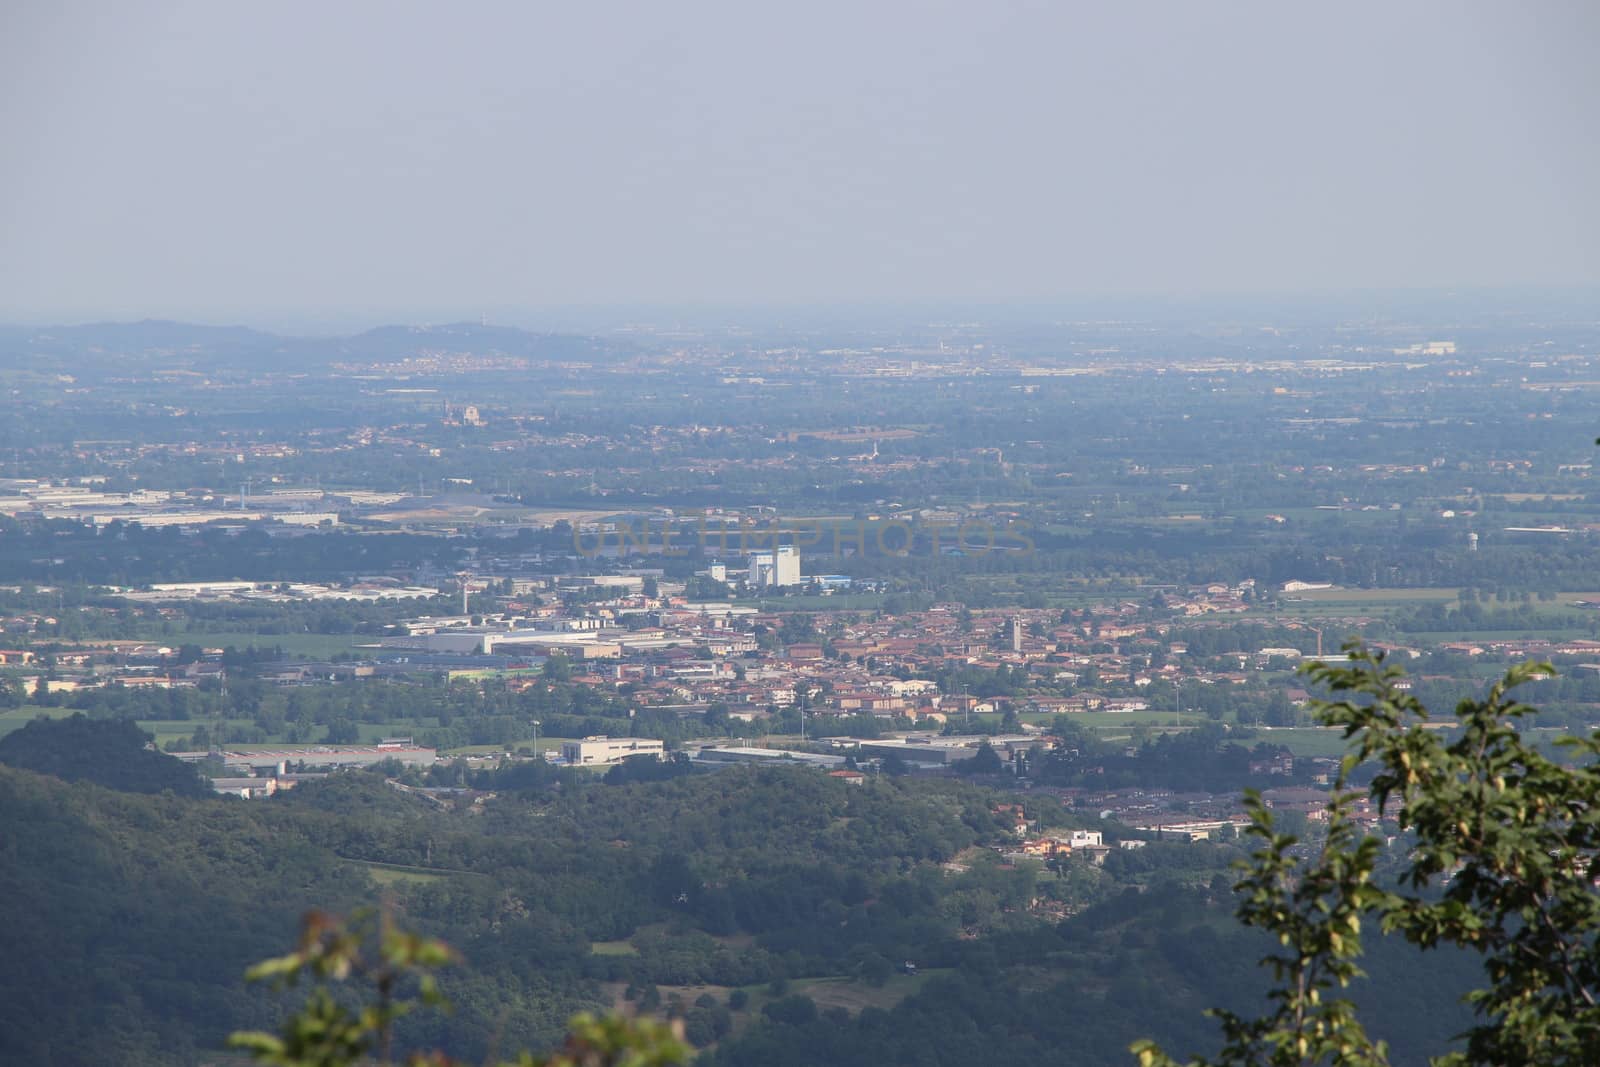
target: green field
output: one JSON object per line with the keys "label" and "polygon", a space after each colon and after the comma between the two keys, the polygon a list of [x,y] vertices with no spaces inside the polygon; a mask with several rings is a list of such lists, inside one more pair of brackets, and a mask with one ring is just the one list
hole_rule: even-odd
{"label": "green field", "polygon": [[459,872],[445,871],[369,861],[351,861],[364,868],[375,883],[384,888],[417,884],[427,884],[444,880]]}
{"label": "green field", "polygon": [[[839,593],[825,596],[803,595],[759,599],[754,603],[758,610],[765,612],[806,611],[872,611],[881,608],[883,594],[869,593]],[[733,603],[744,605],[750,601],[740,600]]]}
{"label": "green field", "polygon": [[1434,587],[1430,588],[1392,588],[1307,590],[1302,592],[1284,594],[1283,600],[1290,602],[1306,602],[1316,604],[1356,604],[1389,603],[1410,604],[1432,601],[1455,601],[1459,595],[1459,588]]}
{"label": "green field", "polygon": [[1420,631],[1405,636],[1420,639],[1425,643],[1450,642],[1480,642],[1496,640],[1518,640],[1535,638],[1560,640],[1589,637],[1590,631],[1586,628],[1553,627],[1546,629],[1532,629],[1469,631]]}
{"label": "green field", "polygon": [[[77,713],[75,708],[25,706],[0,713],[0,736],[20,728],[40,715],[51,718],[65,718]],[[208,724],[207,720],[146,720],[137,722],[140,728],[154,735],[157,747],[163,747],[168,741],[191,736],[197,727]],[[250,726],[250,720],[229,720],[233,725]]]}
{"label": "green field", "polygon": [[[154,736],[157,747],[164,747],[168,742],[190,738],[199,727],[210,728],[214,721],[206,717],[186,720],[137,720],[138,726]],[[419,731],[438,727],[437,719],[427,718],[397,722],[359,724],[359,743],[372,744],[384,738],[413,736]],[[39,715],[55,718],[64,718],[76,713],[76,709],[53,707],[25,706],[0,712],[0,736],[20,728]],[[313,740],[290,744],[282,734],[254,744],[230,743],[228,747],[233,749],[310,747],[322,743],[320,735]],[[503,746],[489,745],[453,750],[456,754],[494,754],[504,750]],[[563,739],[540,737],[539,749],[545,752],[556,750]],[[254,725],[250,719],[231,718],[224,721],[229,728],[248,729]],[[529,746],[532,742],[518,742],[516,746]]]}
{"label": "green field", "polygon": [[39,716],[50,718],[65,718],[74,713],[72,709],[26,705],[20,707],[6,710],[0,713],[0,737],[22,727]]}
{"label": "green field", "polygon": [[598,956],[638,956],[638,950],[627,940],[615,941],[593,942],[590,947],[591,953]]}
{"label": "green field", "polygon": [[867,1006],[888,1010],[915,993],[936,973],[949,973],[926,970],[914,975],[895,974],[883,986],[875,986],[846,977],[830,977],[795,981],[791,985],[791,991],[810,997],[820,1010],[841,1006],[854,1015]]}
{"label": "green field", "polygon": [[[846,976],[825,977],[795,980],[789,983],[787,995],[799,994],[812,998],[820,1011],[839,1006],[854,1015],[868,1006],[888,1010],[919,991],[934,975],[951,973],[948,969],[928,969],[914,975],[895,974],[879,987]],[[735,987],[707,984],[680,985],[660,984],[656,987],[664,998],[676,996],[687,1002],[708,993],[723,1003]],[[747,1008],[735,1014],[735,1033],[761,1015],[761,1009],[776,998],[766,984],[742,987],[749,997]],[[617,1010],[627,1012],[633,1006],[622,998],[624,983],[606,983]],[[626,942],[602,942],[590,946],[596,955],[622,955],[626,953],[603,950],[601,946],[612,946]]]}
{"label": "green field", "polygon": [[[1455,604],[1459,590],[1452,588],[1415,588],[1411,589],[1334,589],[1285,594],[1281,606],[1255,610],[1250,613],[1252,618],[1266,620],[1296,616],[1309,620],[1350,616],[1389,617],[1412,611],[1420,606],[1430,604]],[[1345,634],[1341,631],[1337,636],[1331,631],[1325,634],[1325,649],[1334,649]]]}
{"label": "green field", "polygon": [[244,649],[253,646],[257,648],[281,648],[290,655],[327,659],[339,653],[352,653],[358,644],[370,643],[375,639],[369,635],[341,635],[308,633],[292,634],[261,634],[246,632],[189,630],[167,634],[150,634],[147,639],[171,646],[193,644],[208,647]]}
{"label": "green field", "polygon": [[[1339,589],[1290,594],[1281,609],[1261,610],[1250,613],[1250,619],[1267,621],[1288,616],[1310,621],[1358,616],[1389,618],[1407,613],[1423,604],[1456,604],[1458,590],[1451,588],[1423,589]],[[1600,594],[1561,593],[1557,604],[1545,602],[1527,625],[1514,629],[1488,631],[1434,630],[1406,632],[1398,635],[1400,640],[1427,645],[1450,641],[1514,640],[1527,638],[1570,639],[1589,636],[1591,631],[1588,625],[1572,626],[1568,619],[1553,616],[1552,611],[1570,615],[1572,601],[1593,598],[1600,601]],[[1332,654],[1353,627],[1325,624],[1324,645],[1325,654]]]}
{"label": "green field", "polygon": [[[364,744],[371,744],[385,738],[414,736],[417,731],[438,727],[436,718],[395,722],[358,724],[358,742]],[[198,727],[211,727],[212,719],[196,718],[189,720],[139,720],[139,727],[155,735],[157,746],[162,748],[168,741],[190,737]],[[286,741],[286,734],[270,735],[265,741],[253,743],[229,743],[229,748],[244,749],[267,747],[305,747],[321,743],[324,727],[317,727],[311,739],[293,743]],[[224,721],[227,727],[241,730],[254,728],[253,720],[231,718]]]}
{"label": "green field", "polygon": [[[204,719],[191,719],[189,720],[139,720],[138,724],[140,728],[154,735],[157,748],[164,748],[169,741],[184,739],[192,736],[197,729],[203,726],[210,730],[214,720]],[[224,721],[226,726],[241,729],[253,726],[252,720],[232,718]]]}
{"label": "green field", "polygon": [[[1203,714],[1191,711],[1180,714],[1170,710],[1147,709],[1142,711],[1120,712],[1108,712],[1098,711],[1065,713],[1069,721],[1095,731],[1127,729],[1140,725],[1147,725],[1158,728],[1188,728],[1207,720]],[[1049,725],[1057,716],[1052,713],[1028,713],[1018,716],[1022,721],[1040,725]]]}
{"label": "green field", "polygon": [[1347,750],[1341,728],[1307,726],[1303,727],[1281,727],[1277,728],[1255,727],[1257,740],[1288,747],[1297,757],[1340,756]]}

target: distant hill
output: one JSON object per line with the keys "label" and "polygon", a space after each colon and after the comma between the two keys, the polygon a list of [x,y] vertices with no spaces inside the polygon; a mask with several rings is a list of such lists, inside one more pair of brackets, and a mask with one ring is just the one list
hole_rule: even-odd
{"label": "distant hill", "polygon": [[579,335],[529,332],[518,328],[470,323],[456,323],[430,326],[382,326],[335,342],[338,359],[389,359],[439,351],[446,351],[542,360],[591,360],[611,358],[626,349],[616,343]]}
{"label": "distant hill", "polygon": [[552,361],[613,359],[632,350],[627,343],[579,335],[532,332],[513,327],[461,323],[431,326],[388,325],[345,337],[310,338],[285,336],[240,326],[214,326],[159,320],[46,327],[0,326],[0,366],[74,373],[150,367],[169,367],[200,370],[270,366],[276,369],[318,369],[340,361],[394,361],[441,352]]}
{"label": "distant hill", "polygon": [[198,364],[219,366],[245,364],[283,355],[302,342],[243,327],[220,327],[155,320],[128,323],[105,323],[47,327],[6,327],[0,330],[0,366],[73,371],[124,367],[153,363],[180,366]]}

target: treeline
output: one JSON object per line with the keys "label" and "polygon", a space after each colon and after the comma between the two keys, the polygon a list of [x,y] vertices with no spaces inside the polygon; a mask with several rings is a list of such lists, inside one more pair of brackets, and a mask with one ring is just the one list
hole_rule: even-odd
{"label": "treeline", "polygon": [[158,582],[201,580],[287,581],[292,580],[340,581],[352,575],[381,574],[428,565],[445,571],[456,569],[464,548],[450,539],[409,534],[366,536],[354,531],[315,532],[277,538],[256,527],[234,532],[207,528],[188,534],[175,527],[151,527],[113,522],[99,528],[68,520],[19,521],[0,517],[0,582],[21,583],[138,586]]}
{"label": "treeline", "polygon": [[1552,611],[1535,603],[1529,594],[1524,600],[1511,606],[1486,606],[1475,599],[1452,605],[1437,602],[1420,606],[1394,619],[1394,629],[1407,634],[1421,634],[1441,632],[1542,631],[1562,629],[1595,631],[1600,628],[1600,612]]}
{"label": "treeline", "polygon": [[354,741],[362,724],[413,724],[417,739],[439,747],[485,744],[511,744],[532,739],[534,718],[549,719],[542,731],[546,736],[584,736],[568,732],[594,726],[589,732],[630,734],[634,727],[625,701],[587,686],[558,682],[542,683],[518,690],[496,685],[452,684],[426,676],[406,681],[364,679],[298,687],[281,687],[248,676],[230,678],[225,694],[215,681],[189,689],[153,690],[112,685],[76,691],[60,698],[63,704],[99,719],[192,720],[206,727],[215,715],[225,719],[223,740],[240,744],[280,739],[289,742]]}
{"label": "treeline", "polygon": [[1059,717],[1056,730],[1064,743],[1028,761],[1027,772],[1042,782],[1065,786],[1089,786],[1108,789],[1137,787],[1166,788],[1182,792],[1235,793],[1246,788],[1265,788],[1310,780],[1306,765],[1297,761],[1291,775],[1273,775],[1269,769],[1252,770],[1252,766],[1291,756],[1287,748],[1261,741],[1247,746],[1222,724],[1207,720],[1189,731],[1148,736],[1133,747],[1100,742],[1071,723],[1070,717]]}

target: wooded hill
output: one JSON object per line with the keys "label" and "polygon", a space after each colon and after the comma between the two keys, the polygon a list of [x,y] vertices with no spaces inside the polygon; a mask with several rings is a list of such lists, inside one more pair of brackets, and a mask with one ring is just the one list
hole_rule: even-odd
{"label": "wooded hill", "polygon": [[[229,1030],[270,1025],[283,1005],[241,981],[248,963],[283,951],[304,908],[350,911],[388,894],[406,923],[452,942],[466,959],[442,983],[456,1010],[408,1019],[406,1039],[474,1062],[498,1048],[538,1047],[555,1040],[573,1010],[621,1005],[680,1014],[716,1064],[1124,1064],[1127,1042],[1151,1034],[1176,1047],[1209,1047],[1215,1038],[1200,1010],[1220,1000],[1248,1008],[1267,984],[1253,964],[1264,945],[1234,923],[1226,864],[1238,854],[1231,846],[1155,844],[1100,868],[1069,862],[1057,873],[1006,862],[982,846],[1005,839],[989,793],[953,783],[886,780],[855,787],[805,769],[743,769],[660,781],[511,794],[448,808],[367,774],[347,774],[263,801],[131,794],[0,766],[0,895],[9,917],[0,950],[0,1061],[36,1063],[188,1064],[218,1049]],[[1398,1062],[1460,1028],[1465,1018],[1450,1002],[1473,965],[1451,957],[1392,954],[1375,949],[1371,1025],[1395,1042]],[[1031,815],[1061,826],[1073,821],[1051,802],[1029,802]],[[895,974],[910,959],[918,976]]]}

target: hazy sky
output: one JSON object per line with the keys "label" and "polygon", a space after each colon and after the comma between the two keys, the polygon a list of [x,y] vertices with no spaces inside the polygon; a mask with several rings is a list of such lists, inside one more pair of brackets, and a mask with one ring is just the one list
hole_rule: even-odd
{"label": "hazy sky", "polygon": [[153,315],[280,322],[298,315],[415,319],[573,304],[922,301],[1035,302],[1086,294],[1600,282],[1600,3],[1375,3],[761,2],[256,3],[12,0],[0,9],[0,317],[14,322]]}

